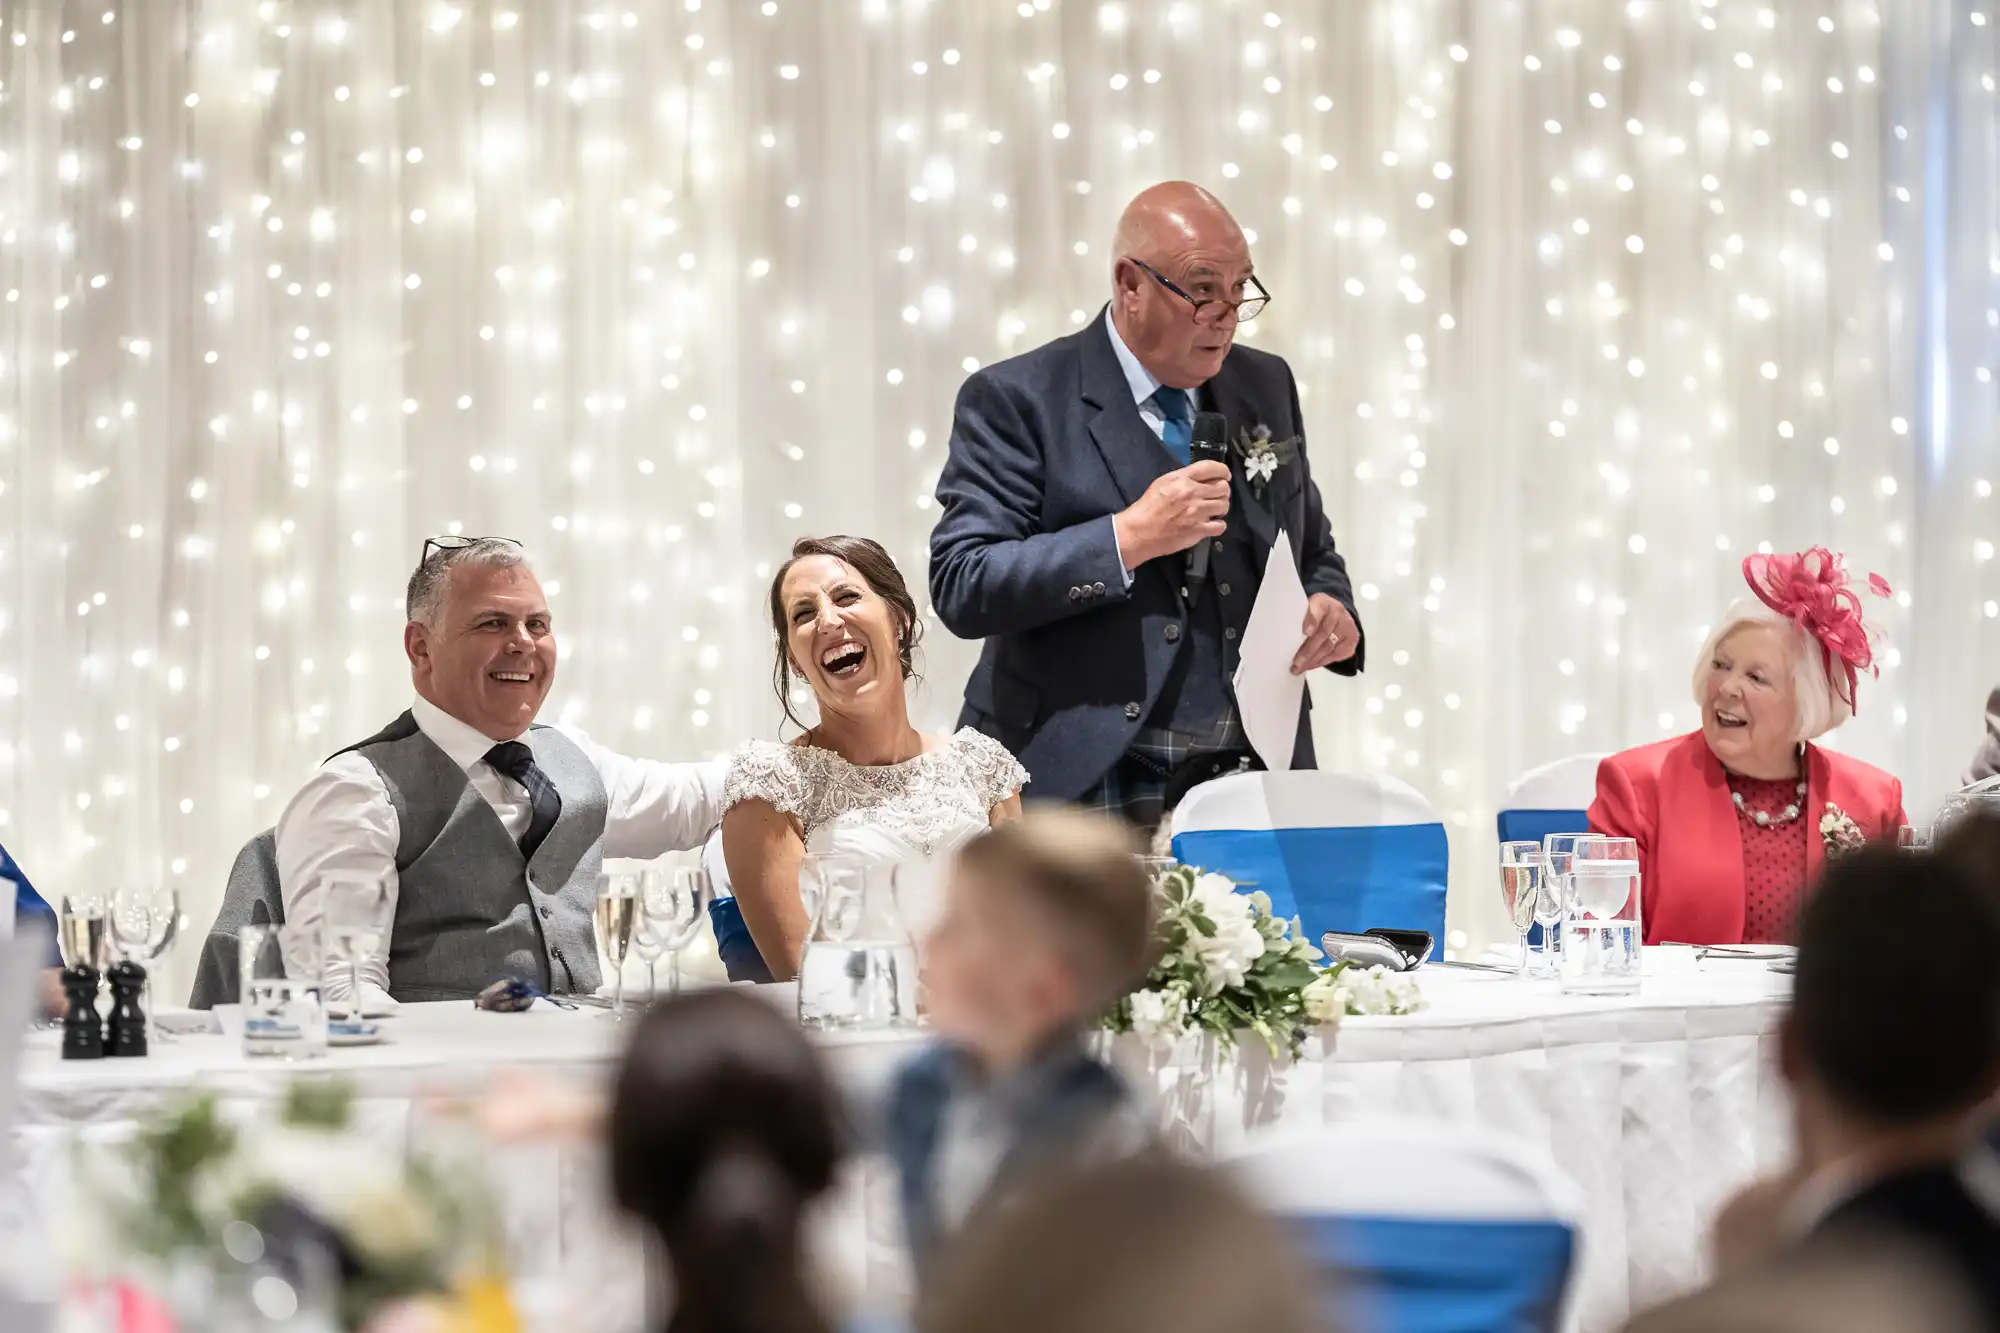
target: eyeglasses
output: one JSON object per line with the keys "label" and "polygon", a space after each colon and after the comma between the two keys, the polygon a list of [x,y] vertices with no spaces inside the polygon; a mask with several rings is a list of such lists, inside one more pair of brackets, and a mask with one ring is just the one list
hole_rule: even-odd
{"label": "eyeglasses", "polygon": [[1233,301],[1220,298],[1196,298],[1145,262],[1127,255],[1128,260],[1154,278],[1161,286],[1189,303],[1192,316],[1198,321],[1204,320],[1204,310],[1212,310],[1206,321],[1212,323],[1220,322],[1223,309],[1233,310],[1239,322],[1254,320],[1271,298],[1253,274],[1246,280],[1256,293]]}
{"label": "eyeglasses", "polygon": [[432,536],[425,540],[420,557],[420,567],[428,562],[434,552],[446,552],[463,549],[485,541],[500,541],[520,548],[523,544],[516,539],[504,537],[484,537],[457,535]]}

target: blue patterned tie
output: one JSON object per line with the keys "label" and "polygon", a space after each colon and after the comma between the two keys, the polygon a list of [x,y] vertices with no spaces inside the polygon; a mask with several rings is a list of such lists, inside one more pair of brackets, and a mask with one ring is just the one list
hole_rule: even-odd
{"label": "blue patterned tie", "polygon": [[1163,418],[1162,440],[1168,451],[1182,467],[1190,463],[1193,412],[1191,398],[1187,391],[1162,385],[1151,397]]}

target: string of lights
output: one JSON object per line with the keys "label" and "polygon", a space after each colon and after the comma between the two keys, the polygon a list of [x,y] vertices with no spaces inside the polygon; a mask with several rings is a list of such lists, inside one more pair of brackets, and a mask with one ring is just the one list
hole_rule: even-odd
{"label": "string of lights", "polygon": [[[1722,5],[1713,0],[1058,3],[1054,0],[108,0],[0,3],[0,835],[41,883],[172,879],[204,920],[237,846],[273,819],[309,767],[404,706],[401,587],[425,534],[516,536],[535,552],[563,641],[554,712],[631,752],[695,758],[777,730],[764,585],[793,536],[847,530],[881,538],[919,586],[954,393],[967,372],[1079,327],[1102,305],[1118,208],[1147,182],[1185,176],[1213,187],[1245,223],[1273,305],[1241,336],[1290,359],[1302,388],[1311,461],[1371,632],[1371,669],[1360,682],[1314,681],[1322,763],[1392,772],[1428,793],[1454,831],[1457,930],[1499,933],[1486,875],[1493,806],[1510,776],[1539,761],[1690,729],[1689,660],[1749,550],[1830,545],[1897,585],[1884,674],[1837,743],[1942,789],[1944,754],[1908,744],[1911,716],[1973,717],[1977,700],[1939,697],[1908,636],[1912,607],[1936,607],[1926,654],[1993,662],[1993,189],[1974,144],[1959,150],[1989,185],[1951,232],[1985,284],[1955,341],[1960,449],[1944,491],[1916,471],[1929,391],[1912,379],[1926,132],[1891,115],[1884,22],[1874,3]],[[1993,27],[1961,1],[1952,93],[1993,145]],[[922,720],[947,726],[974,649],[932,628]]]}

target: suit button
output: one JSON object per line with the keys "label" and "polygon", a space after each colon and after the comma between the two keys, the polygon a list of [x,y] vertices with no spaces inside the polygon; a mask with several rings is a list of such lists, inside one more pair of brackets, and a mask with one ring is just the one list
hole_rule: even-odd
{"label": "suit button", "polygon": [[1233,627],[1225,628],[1224,635],[1226,640],[1231,641],[1235,641],[1238,637],[1238,631]]}
{"label": "suit button", "polygon": [[1099,582],[1093,585],[1092,590],[1094,595],[1102,596],[1106,594],[1106,584]]}
{"label": "suit button", "polygon": [[1168,642],[1177,642],[1181,636],[1181,627],[1176,623],[1170,623],[1164,627],[1164,635]]}
{"label": "suit button", "polygon": [[1142,716],[1142,705],[1136,702],[1132,702],[1125,705],[1125,715],[1128,720],[1136,721]]}
{"label": "suit button", "polygon": [[1230,585],[1226,582],[1222,582],[1218,584],[1218,591],[1219,595],[1224,596],[1230,595],[1231,589]]}
{"label": "suit button", "polygon": [[1080,600],[1083,595],[1082,587],[1072,586],[1068,592],[1069,599],[1074,602]]}
{"label": "suit button", "polygon": [[1224,543],[1222,539],[1215,539],[1212,544],[1213,551],[1218,554],[1223,551]]}

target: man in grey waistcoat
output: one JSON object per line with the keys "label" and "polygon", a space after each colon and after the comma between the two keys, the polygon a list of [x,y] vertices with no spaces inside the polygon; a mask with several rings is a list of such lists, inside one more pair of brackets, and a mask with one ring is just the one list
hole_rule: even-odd
{"label": "man in grey waistcoat", "polygon": [[[328,758],[294,797],[275,828],[275,853],[289,938],[317,940],[329,882],[356,877],[386,880],[394,917],[385,950],[361,967],[364,1010],[381,1013],[401,1001],[464,999],[503,977],[521,979],[551,993],[589,993],[601,982],[591,922],[597,877],[604,856],[646,858],[699,846],[721,818],[723,764],[670,764],[616,755],[572,732],[535,722],[555,676],[557,645],[547,601],[522,546],[505,538],[432,538],[409,582],[404,640],[416,696],[410,708],[375,735]],[[344,967],[326,976],[329,999],[347,1000]]]}

